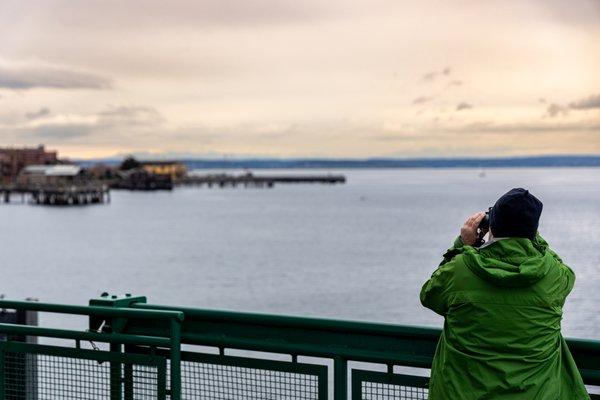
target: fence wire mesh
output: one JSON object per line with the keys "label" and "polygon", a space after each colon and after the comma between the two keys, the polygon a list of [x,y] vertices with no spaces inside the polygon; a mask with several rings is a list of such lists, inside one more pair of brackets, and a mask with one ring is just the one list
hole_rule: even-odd
{"label": "fence wire mesh", "polygon": [[[280,370],[280,364],[276,362],[271,366],[275,369],[255,368],[245,366],[193,361],[182,361],[181,367],[182,373],[182,398],[188,400],[238,400],[318,400],[326,398],[327,394],[319,380],[326,378],[311,374]],[[265,364],[269,361],[261,361]]]}
{"label": "fence wire mesh", "polygon": [[158,399],[158,372],[156,367],[141,365],[130,365],[127,380],[120,369],[116,379],[117,384],[111,384],[111,363],[82,358],[74,358],[43,354],[38,354],[4,351],[2,359],[4,372],[3,379],[5,400],[111,400],[122,398],[124,382],[134,399]]}
{"label": "fence wire mesh", "polygon": [[354,369],[352,372],[352,400],[424,400],[428,399],[428,388],[429,378],[422,376],[407,375],[374,371],[360,370]]}
{"label": "fence wire mesh", "polygon": [[132,399],[156,399],[161,398],[157,395],[158,379],[158,373],[155,367],[140,365],[132,365],[130,367],[132,372],[129,378],[125,379],[126,384],[126,388],[131,385],[131,391],[133,395]]}
{"label": "fence wire mesh", "polygon": [[362,382],[361,389],[361,399],[366,400],[426,400],[428,397],[428,392],[426,388],[389,384],[373,382]]}

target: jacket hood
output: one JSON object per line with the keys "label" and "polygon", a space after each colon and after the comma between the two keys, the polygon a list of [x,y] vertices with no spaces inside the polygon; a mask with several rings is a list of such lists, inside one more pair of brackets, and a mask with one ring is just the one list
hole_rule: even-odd
{"label": "jacket hood", "polygon": [[525,238],[508,238],[499,240],[485,247],[478,249],[468,246],[464,248],[464,259],[468,268],[479,277],[497,286],[510,287],[526,287],[534,284],[543,278],[557,261],[545,242],[536,237],[533,241]]}

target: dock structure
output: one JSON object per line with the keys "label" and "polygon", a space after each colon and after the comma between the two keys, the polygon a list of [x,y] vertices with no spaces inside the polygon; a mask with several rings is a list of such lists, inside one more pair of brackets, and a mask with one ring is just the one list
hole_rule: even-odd
{"label": "dock structure", "polygon": [[243,174],[196,174],[188,175],[176,181],[176,184],[182,186],[194,186],[221,187],[219,188],[240,186],[247,187],[264,187],[271,188],[278,184],[344,184],[347,178],[343,175],[255,175],[251,173]]}
{"label": "dock structure", "polygon": [[10,203],[15,196],[23,203],[31,203],[41,205],[80,205],[97,204],[110,202],[110,191],[107,185],[92,183],[94,184],[62,186],[64,185],[47,185],[43,186],[33,185],[21,185],[17,184],[5,185],[0,186],[0,201],[4,203]]}
{"label": "dock structure", "polygon": [[108,185],[94,179],[87,170],[75,165],[32,165],[23,169],[14,181],[0,186],[0,200],[10,204],[12,195],[20,195],[21,202],[29,202],[42,205],[82,205],[103,203],[110,201],[110,194]]}

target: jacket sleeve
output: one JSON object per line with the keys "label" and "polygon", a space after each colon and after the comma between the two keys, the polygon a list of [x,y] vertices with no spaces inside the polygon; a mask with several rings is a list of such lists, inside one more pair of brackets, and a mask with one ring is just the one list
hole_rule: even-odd
{"label": "jacket sleeve", "polygon": [[453,246],[444,254],[443,259],[436,271],[432,275],[431,277],[423,286],[420,293],[420,300],[422,305],[432,310],[438,314],[443,316],[447,313],[448,307],[448,295],[451,288],[454,275],[455,262],[453,260],[460,253],[463,246],[462,240],[458,237],[455,241]]}

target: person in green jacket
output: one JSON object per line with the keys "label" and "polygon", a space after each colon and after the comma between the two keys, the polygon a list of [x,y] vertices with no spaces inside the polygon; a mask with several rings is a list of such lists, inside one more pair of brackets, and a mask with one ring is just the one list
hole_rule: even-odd
{"label": "person in green jacket", "polygon": [[489,240],[477,248],[478,228],[486,213],[480,212],[473,215],[466,221],[452,247],[445,254],[442,263],[422,288],[420,297],[422,305],[445,317],[444,326],[433,361],[429,391],[429,400],[510,399],[576,400],[589,398],[581,377],[561,332],[562,307],[575,282],[575,275],[537,232],[543,204],[525,189],[513,189],[501,197],[489,211]]}

